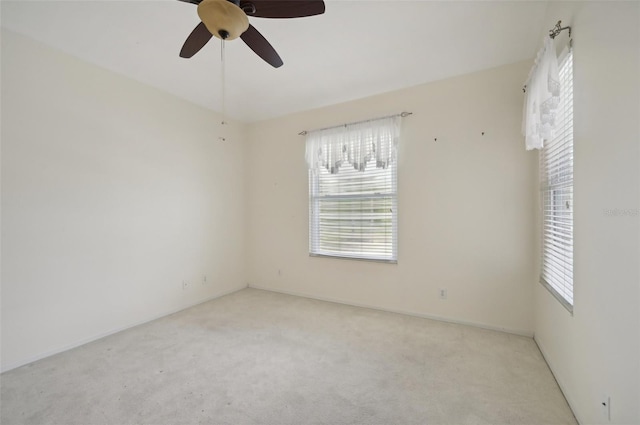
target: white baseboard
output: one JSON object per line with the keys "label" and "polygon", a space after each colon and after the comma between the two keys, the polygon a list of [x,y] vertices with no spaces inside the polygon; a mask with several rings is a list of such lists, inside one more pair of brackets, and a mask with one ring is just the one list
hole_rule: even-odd
{"label": "white baseboard", "polygon": [[86,338],[74,342],[52,350],[47,351],[23,360],[6,365],[3,365],[0,372],[5,372],[48,357],[83,345],[122,331],[150,322],[187,309],[206,302],[234,293],[247,288],[245,285],[244,287],[238,288],[211,296],[203,300],[197,301],[188,305],[164,312],[147,319],[124,326],[120,327]]}
{"label": "white baseboard", "polygon": [[544,359],[552,373],[572,412],[578,424],[586,423],[581,420],[580,416],[577,412],[576,405],[575,403],[569,395],[563,382],[564,381],[561,376],[557,372],[558,369],[555,368],[552,362],[550,362],[545,350],[543,346],[538,339],[534,336],[534,340]]}
{"label": "white baseboard", "polygon": [[403,310],[389,309],[377,306],[331,298],[318,296],[310,294],[294,291],[288,291],[270,288],[250,283],[247,287],[262,290],[296,296],[318,300],[359,307],[405,315],[461,325],[470,326],[483,329],[503,332],[511,334],[533,338],[533,332],[529,331],[499,327],[476,322],[465,321],[451,318]]}

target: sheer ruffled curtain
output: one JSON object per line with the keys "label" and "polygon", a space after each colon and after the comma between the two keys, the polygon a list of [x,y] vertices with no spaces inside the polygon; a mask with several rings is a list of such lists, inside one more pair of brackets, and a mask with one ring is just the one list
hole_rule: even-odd
{"label": "sheer ruffled curtain", "polygon": [[526,150],[542,148],[545,140],[552,138],[556,125],[555,118],[559,103],[560,89],[558,63],[554,40],[546,36],[543,48],[538,53],[533,67],[530,72],[526,87],[526,93],[524,105],[522,130],[525,137]]}
{"label": "sheer ruffled curtain", "polygon": [[398,142],[400,134],[400,116],[392,117],[341,126],[333,128],[308,132],[306,140],[306,159],[310,169],[318,170],[321,166],[333,174],[338,173],[339,168],[343,166],[351,166],[356,169],[363,171],[368,167],[385,168],[396,159]]}

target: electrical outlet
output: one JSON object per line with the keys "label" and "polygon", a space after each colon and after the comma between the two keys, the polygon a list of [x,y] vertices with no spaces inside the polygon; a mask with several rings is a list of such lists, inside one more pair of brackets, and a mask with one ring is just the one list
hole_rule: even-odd
{"label": "electrical outlet", "polygon": [[440,288],[439,291],[439,298],[443,300],[446,300],[447,298],[447,289],[443,288]]}
{"label": "electrical outlet", "polygon": [[603,395],[601,398],[600,404],[601,416],[602,420],[606,423],[612,422],[611,421],[611,397],[608,395]]}

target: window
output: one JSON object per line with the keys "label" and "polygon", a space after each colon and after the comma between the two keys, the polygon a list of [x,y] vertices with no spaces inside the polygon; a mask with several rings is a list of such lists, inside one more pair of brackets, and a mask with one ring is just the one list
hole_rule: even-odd
{"label": "window", "polygon": [[572,53],[570,49],[559,62],[560,92],[559,105],[556,114],[556,129],[552,138],[546,141],[540,152],[540,164],[542,211],[542,224],[543,236],[541,282],[569,311],[573,311],[573,132],[573,72]]}
{"label": "window", "polygon": [[393,262],[397,262],[397,167],[395,158],[400,118],[393,117],[308,134],[307,143],[307,159],[309,163],[309,255],[338,257]]}

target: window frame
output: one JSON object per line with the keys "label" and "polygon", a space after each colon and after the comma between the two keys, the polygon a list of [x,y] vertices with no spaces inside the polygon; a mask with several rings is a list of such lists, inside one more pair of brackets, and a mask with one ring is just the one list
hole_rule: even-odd
{"label": "window frame", "polygon": [[[349,260],[365,261],[397,264],[397,236],[398,232],[397,219],[398,192],[397,187],[397,161],[393,160],[385,169],[391,174],[391,191],[382,193],[360,194],[350,194],[320,195],[321,178],[318,174],[327,170],[309,169],[309,257],[322,257]],[[390,198],[392,207],[392,213],[391,257],[370,253],[359,255],[351,255],[334,251],[321,249],[319,240],[321,231],[319,210],[321,199],[333,201],[359,199],[364,201],[382,198]],[[376,168],[375,160],[371,160],[364,171],[354,171],[366,173],[370,168]],[[335,175],[339,177],[341,172],[348,170],[351,164],[344,164]],[[314,247],[319,247],[315,251]]]}

